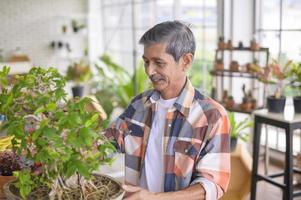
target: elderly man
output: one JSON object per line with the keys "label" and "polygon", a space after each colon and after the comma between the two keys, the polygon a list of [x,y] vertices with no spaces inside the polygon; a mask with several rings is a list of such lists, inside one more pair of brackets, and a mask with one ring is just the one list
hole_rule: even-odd
{"label": "elderly man", "polygon": [[181,200],[186,199],[218,199],[226,192],[230,176],[229,133],[229,123],[226,112],[222,106],[193,87],[186,74],[192,64],[196,46],[194,37],[189,27],[178,21],[168,21],[156,25],[145,33],[140,40],[140,44],[144,45],[144,53],[142,57],[144,61],[145,71],[152,83],[154,89],[145,92],[135,97],[124,112],[106,132],[106,136],[115,140],[120,151],[125,152],[125,183],[123,187],[127,193],[126,200],[147,199]]}

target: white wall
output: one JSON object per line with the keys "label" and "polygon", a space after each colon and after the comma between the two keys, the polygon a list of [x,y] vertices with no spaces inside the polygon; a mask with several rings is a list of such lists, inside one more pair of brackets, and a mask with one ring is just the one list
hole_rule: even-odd
{"label": "white wall", "polygon": [[8,54],[17,47],[21,47],[22,52],[26,53],[31,58],[34,65],[45,66],[54,66],[61,67],[60,61],[50,47],[50,43],[58,34],[58,16],[78,15],[79,13],[86,14],[88,9],[87,8],[87,0],[59,0],[54,1],[48,0],[1,0],[0,3],[0,49],[3,49],[7,55]]}

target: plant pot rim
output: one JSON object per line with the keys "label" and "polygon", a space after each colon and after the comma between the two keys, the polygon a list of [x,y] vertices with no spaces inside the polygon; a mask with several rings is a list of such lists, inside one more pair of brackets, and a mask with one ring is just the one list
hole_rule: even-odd
{"label": "plant pot rim", "polygon": [[271,99],[280,99],[278,100],[286,99],[286,96],[282,95],[280,98],[276,98],[274,95],[270,95],[266,98]]}
{"label": "plant pot rim", "polygon": [[[110,199],[114,200],[118,198],[119,199],[118,197],[123,197],[123,196],[125,192],[122,188],[122,184],[119,181],[112,177],[104,174],[96,173],[92,173],[92,176],[100,176],[105,177],[112,180],[113,181],[120,187],[120,190],[115,194],[110,197]],[[16,181],[16,179],[14,179],[9,181],[3,186],[3,190],[6,195],[7,195],[8,191],[9,192],[15,196],[15,200],[22,200],[22,198],[14,194],[10,191],[9,187],[11,184],[12,183]]]}

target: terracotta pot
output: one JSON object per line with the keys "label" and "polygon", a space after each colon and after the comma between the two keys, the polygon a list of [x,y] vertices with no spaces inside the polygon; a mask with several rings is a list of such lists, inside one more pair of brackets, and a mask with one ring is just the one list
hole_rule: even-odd
{"label": "terracotta pot", "polygon": [[252,108],[252,103],[251,102],[247,102],[245,103],[241,103],[240,106],[241,110],[246,111],[250,111]]}
{"label": "terracotta pot", "polygon": [[[122,200],[125,192],[124,191],[121,186],[121,183],[115,179],[106,175],[98,174],[93,174],[93,176],[104,177],[110,179],[110,180],[118,185],[120,189],[119,190],[119,191],[112,196],[111,196],[110,200]],[[10,189],[11,184],[15,182],[15,180],[12,180],[10,181],[4,185],[4,192],[6,196],[7,200],[22,200],[22,198],[12,192]]]}
{"label": "terracotta pot", "polygon": [[14,176],[0,176],[0,199],[4,198],[5,197],[4,193],[4,189],[3,188],[5,184],[16,179]]}

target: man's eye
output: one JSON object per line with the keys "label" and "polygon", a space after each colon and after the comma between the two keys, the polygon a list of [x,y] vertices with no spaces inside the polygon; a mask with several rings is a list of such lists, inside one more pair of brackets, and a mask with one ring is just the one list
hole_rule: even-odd
{"label": "man's eye", "polygon": [[144,62],[144,66],[148,66],[149,64],[149,62],[145,61]]}
{"label": "man's eye", "polygon": [[159,62],[155,63],[158,65],[156,66],[163,67],[164,65],[164,63]]}

